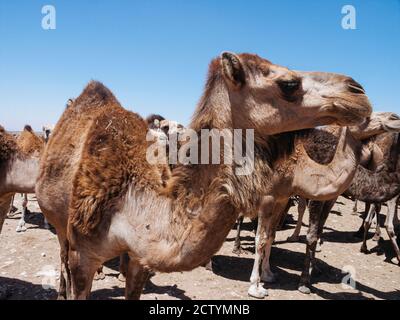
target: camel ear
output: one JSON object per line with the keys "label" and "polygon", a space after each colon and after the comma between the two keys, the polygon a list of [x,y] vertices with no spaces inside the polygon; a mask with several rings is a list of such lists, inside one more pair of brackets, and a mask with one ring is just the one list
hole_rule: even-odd
{"label": "camel ear", "polygon": [[221,55],[221,63],[223,74],[230,84],[237,88],[241,88],[245,83],[245,74],[242,63],[240,59],[236,54],[228,52],[223,52]]}

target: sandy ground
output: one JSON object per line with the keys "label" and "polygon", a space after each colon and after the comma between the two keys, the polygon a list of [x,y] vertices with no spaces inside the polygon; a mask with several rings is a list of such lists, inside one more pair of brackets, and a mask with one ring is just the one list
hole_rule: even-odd
{"label": "sandy ground", "polygon": [[[318,264],[322,272],[314,276],[312,294],[306,295],[296,291],[304,256],[306,226],[303,227],[301,243],[288,243],[284,240],[293,232],[295,220],[290,221],[285,230],[278,232],[271,259],[273,271],[277,273],[278,279],[276,283],[265,285],[269,290],[269,299],[400,299],[400,266],[390,263],[390,259],[395,255],[384,230],[382,239],[378,242],[368,240],[368,246],[371,251],[368,255],[360,253],[361,240],[352,235],[360,227],[362,211],[357,215],[351,214],[352,202],[340,197],[329,217],[324,231],[322,251],[317,254]],[[15,233],[20,214],[22,198],[17,194],[15,204],[19,210],[16,216],[6,219],[0,239],[0,299],[55,299],[58,286],[59,260],[58,243],[55,234],[43,228],[43,218],[34,197],[30,195],[29,210],[33,213],[28,217],[27,231],[23,233]],[[146,286],[142,299],[249,299],[247,292],[253,262],[254,242],[254,235],[250,228],[250,223],[244,224],[246,229],[242,234],[242,242],[246,252],[238,256],[232,253],[235,231],[232,230],[222,248],[212,260],[215,265],[214,272],[199,268],[187,273],[156,274]],[[118,261],[108,262],[105,269],[106,279],[93,282],[91,299],[122,299],[124,295],[124,284],[117,279],[118,271]],[[343,270],[351,271],[356,282],[356,289],[349,289],[342,285],[342,279],[346,275]],[[291,208],[290,211],[297,220],[297,208]],[[308,215],[303,221],[308,221]]]}

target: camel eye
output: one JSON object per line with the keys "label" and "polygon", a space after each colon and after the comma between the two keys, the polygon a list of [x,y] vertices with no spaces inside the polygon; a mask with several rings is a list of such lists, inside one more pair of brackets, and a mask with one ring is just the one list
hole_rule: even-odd
{"label": "camel eye", "polygon": [[281,90],[285,96],[289,96],[295,93],[300,87],[300,81],[298,80],[292,80],[288,81],[279,81],[278,84]]}

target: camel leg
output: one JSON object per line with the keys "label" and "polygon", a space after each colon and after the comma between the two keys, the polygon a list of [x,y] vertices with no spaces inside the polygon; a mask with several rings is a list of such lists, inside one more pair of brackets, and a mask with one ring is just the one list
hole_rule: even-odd
{"label": "camel leg", "polygon": [[380,214],[381,208],[381,204],[377,204],[375,218],[375,233],[372,239],[372,240],[378,242],[381,237],[380,220],[379,216]]}
{"label": "camel leg", "polygon": [[28,206],[28,199],[27,194],[24,194],[24,199],[22,205],[23,209],[22,211],[22,215],[18,224],[17,229],[16,227],[16,232],[24,232],[27,230],[25,226],[26,220],[25,220],[28,213],[27,204]]}
{"label": "camel leg", "polygon": [[358,202],[357,198],[354,202],[354,205],[352,210],[352,214],[354,215],[358,215]]}
{"label": "camel leg", "polygon": [[45,216],[44,218],[44,228],[48,230],[50,230],[50,228],[51,228],[49,223],[47,219],[46,218]]}
{"label": "camel leg", "polygon": [[312,272],[315,267],[315,254],[318,241],[323,230],[324,225],[329,215],[331,209],[335,203],[337,199],[323,202],[317,201],[311,201],[309,205],[309,210],[310,216],[309,227],[306,239],[307,239],[306,253],[302,272],[299,285],[298,290],[303,293],[308,294],[312,291],[310,290],[311,282],[311,276]]}
{"label": "camel leg", "polygon": [[10,217],[10,218],[14,216],[18,210],[14,205],[14,198],[15,194],[12,195],[12,196],[10,205],[8,213],[8,217]]}
{"label": "camel leg", "polygon": [[[125,253],[121,255],[120,256],[119,272],[118,279],[119,281],[124,282],[126,281],[126,277],[128,269],[129,261],[130,259],[128,254],[126,253]],[[212,262],[210,259],[211,270],[212,272]]]}
{"label": "camel leg", "polygon": [[126,279],[125,298],[128,300],[139,300],[143,290],[143,288],[149,277],[150,272],[136,261],[130,257],[129,258],[126,273]]}
{"label": "camel leg", "polygon": [[243,224],[244,216],[240,216],[237,220],[237,229],[235,241],[233,250],[232,252],[238,255],[240,255],[242,252],[240,236],[242,224]]}
{"label": "camel leg", "polygon": [[273,243],[275,239],[276,231],[278,230],[279,226],[282,216],[286,216],[287,202],[281,202],[274,205],[273,212],[270,219],[267,220],[266,231],[266,239],[267,239],[265,247],[264,256],[262,263],[262,268],[261,281],[269,283],[276,281],[276,275],[271,271],[270,264],[270,256]]}
{"label": "camel leg", "polygon": [[61,270],[60,271],[60,283],[58,295],[58,300],[63,300],[72,298],[71,297],[71,276],[69,268],[68,259],[68,249],[69,251],[68,241],[64,238],[60,236],[58,236],[60,247]]}
{"label": "camel leg", "polygon": [[2,227],[3,225],[8,212],[8,210],[10,206],[10,202],[12,201],[13,195],[7,194],[0,198],[0,232],[1,234]]}
{"label": "camel leg", "polygon": [[354,236],[358,238],[362,238],[364,234],[364,225],[367,217],[370,210],[371,204],[367,202],[365,202],[365,207],[363,220],[361,225],[358,231],[356,232],[355,232]]}
{"label": "camel leg", "polygon": [[398,205],[400,197],[399,195],[396,199],[396,202],[394,204],[395,211],[393,219],[393,223],[395,228],[400,226],[400,223],[398,215]]}
{"label": "camel leg", "polygon": [[290,242],[298,242],[299,240],[299,236],[300,234],[303,221],[304,214],[307,206],[307,200],[301,197],[299,198],[298,209],[298,218],[297,222],[296,227],[292,235],[287,238],[287,241]]}
{"label": "camel leg", "polygon": [[250,279],[250,286],[248,291],[248,295],[255,298],[262,299],[268,295],[268,291],[264,288],[260,282],[260,267],[262,260],[267,238],[266,232],[266,228],[270,214],[272,211],[272,207],[274,203],[274,199],[271,197],[265,197],[264,200],[263,207],[260,211],[258,215],[258,222],[256,235],[255,240],[255,255],[253,267]]}
{"label": "camel leg", "polygon": [[368,253],[367,244],[367,238],[369,229],[372,223],[372,221],[375,216],[376,209],[375,211],[375,209],[376,207],[374,203],[370,208],[370,210],[367,217],[366,218],[364,224],[364,231],[363,242],[360,251],[364,253]]}
{"label": "camel leg", "polygon": [[75,249],[70,249],[68,254],[70,273],[71,271],[72,298],[75,300],[84,300],[88,299],[91,289],[94,276],[99,267],[102,263],[90,256],[84,251],[79,251]]}
{"label": "camel leg", "polygon": [[[388,209],[385,224],[385,228],[389,237],[395,252],[397,260],[397,262],[400,266],[400,252],[399,248],[397,244],[397,239],[396,234],[394,230],[394,217],[396,214],[397,198],[393,199],[387,203],[388,207]],[[395,263],[394,258],[391,262]]]}

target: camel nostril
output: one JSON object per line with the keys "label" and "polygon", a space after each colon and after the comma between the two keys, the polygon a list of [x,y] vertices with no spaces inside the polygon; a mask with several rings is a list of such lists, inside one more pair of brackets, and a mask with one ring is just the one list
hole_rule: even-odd
{"label": "camel nostril", "polygon": [[347,80],[347,85],[350,92],[358,94],[365,94],[365,90],[364,89],[359,83],[352,79],[351,78],[348,82]]}

